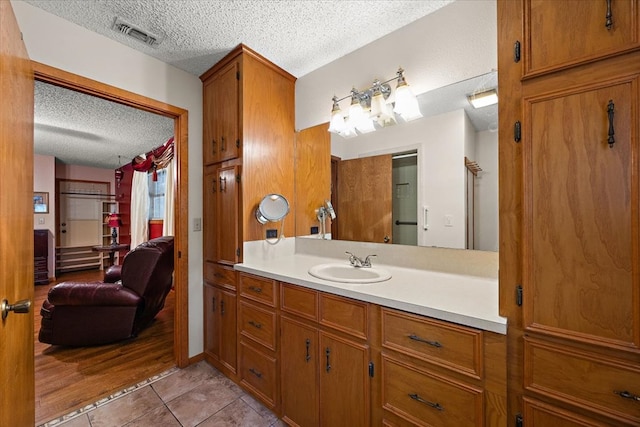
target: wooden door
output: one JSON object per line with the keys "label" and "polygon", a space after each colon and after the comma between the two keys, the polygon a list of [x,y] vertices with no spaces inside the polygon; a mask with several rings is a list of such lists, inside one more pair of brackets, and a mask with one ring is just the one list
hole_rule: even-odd
{"label": "wooden door", "polygon": [[[637,0],[619,1],[610,1],[610,21],[607,17],[607,3],[603,0],[567,0],[559,1],[537,0],[526,0],[524,4],[525,24],[525,38],[530,44],[523,49],[525,61],[525,74],[532,75],[589,61],[635,48],[639,46],[640,4]],[[609,28],[606,22],[610,22]]]}
{"label": "wooden door", "polygon": [[217,131],[216,126],[217,122],[215,116],[215,104],[216,100],[215,95],[215,87],[216,89],[215,79],[210,79],[204,83],[203,88],[203,162],[205,166],[215,163],[218,160],[216,139]]}
{"label": "wooden door", "polygon": [[[3,165],[0,189],[0,301],[6,300],[11,305],[23,300],[33,303],[33,279],[34,275],[33,256],[33,152],[34,83],[32,68],[10,2],[0,1],[0,91],[4,102],[0,102],[0,160]],[[30,311],[24,315],[10,311],[6,319],[0,319],[0,404],[1,424],[9,426],[33,426],[35,421],[34,350],[34,317],[32,313],[35,307],[30,307]]]}
{"label": "wooden door", "polygon": [[327,333],[320,332],[320,424],[327,427],[333,426],[368,427],[370,414],[370,383],[368,373],[369,352],[368,347]]}
{"label": "wooden door", "polygon": [[337,239],[344,240],[380,243],[392,243],[392,155],[382,155],[342,161],[339,164],[338,191],[338,205],[336,214],[339,219],[339,227]]}
{"label": "wooden door", "polygon": [[319,425],[318,374],[318,360],[320,353],[318,346],[318,332],[316,328],[282,317],[281,322],[281,361],[282,419],[291,425],[306,426],[310,427]]}
{"label": "wooden door", "polygon": [[234,264],[238,262],[239,258],[239,199],[240,184],[236,181],[240,177],[239,166],[231,166],[218,169],[217,196],[217,202],[215,219],[216,223],[216,239],[218,262],[226,264]]}
{"label": "wooden door", "polygon": [[[524,322],[527,329],[596,344],[636,349],[640,348],[640,299],[639,290],[640,266],[638,259],[640,244],[638,151],[637,116],[640,77],[636,74],[606,81],[552,91],[530,98],[525,97],[525,136],[530,135],[523,141],[524,157],[524,248]],[[614,131],[615,144],[608,146],[609,129]],[[614,109],[611,129],[608,116],[608,108]],[[601,75],[609,75],[605,63],[599,70]]]}
{"label": "wooden door", "polygon": [[237,307],[236,302],[237,298],[235,293],[223,290],[219,290],[220,305],[219,309],[220,317],[220,362],[230,369],[235,374],[237,366],[237,333],[236,329],[237,321]]}
{"label": "wooden door", "polygon": [[[217,171],[214,166],[209,166],[204,169],[203,189],[203,258],[205,263],[213,263],[217,260],[216,245],[217,238],[215,230],[215,224],[217,180],[218,176]],[[205,264],[205,273],[208,267]],[[204,278],[211,280],[213,278],[206,277]]]}
{"label": "wooden door", "polygon": [[216,120],[219,120],[219,148],[218,159],[222,161],[238,157],[239,131],[239,116],[240,112],[239,105],[239,61],[233,61],[219,71],[218,75],[215,77],[216,81]]}

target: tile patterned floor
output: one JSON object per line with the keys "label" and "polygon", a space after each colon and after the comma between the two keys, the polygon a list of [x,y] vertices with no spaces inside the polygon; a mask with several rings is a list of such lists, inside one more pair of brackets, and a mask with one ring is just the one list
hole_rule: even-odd
{"label": "tile patterned floor", "polygon": [[90,406],[57,420],[50,421],[41,427],[178,427],[222,427],[231,426],[254,427],[285,427],[284,423],[277,419],[273,413],[206,362],[200,362],[183,369],[174,369]]}

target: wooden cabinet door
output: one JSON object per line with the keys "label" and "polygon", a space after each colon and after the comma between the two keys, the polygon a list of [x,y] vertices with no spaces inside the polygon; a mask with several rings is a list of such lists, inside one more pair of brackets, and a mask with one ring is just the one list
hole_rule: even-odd
{"label": "wooden cabinet door", "polygon": [[216,212],[217,182],[218,176],[217,171],[214,166],[205,167],[203,182],[203,258],[205,263],[214,263],[218,258],[216,252],[217,245],[216,244],[217,239],[216,230]]}
{"label": "wooden cabinet door", "polygon": [[347,340],[324,332],[320,332],[320,421],[322,426],[347,426],[354,427],[359,426],[366,427],[370,425],[370,380],[368,374],[369,352],[368,346]]}
{"label": "wooden cabinet door", "polygon": [[[524,321],[526,329],[589,343],[631,349],[640,349],[640,264],[637,257],[640,252],[640,223],[638,155],[638,95],[640,80],[638,74],[567,88],[553,88],[524,99],[524,225]],[[615,143],[608,145],[610,129],[614,132]],[[608,116],[608,108],[614,109],[611,129]]]}
{"label": "wooden cabinet door", "polygon": [[220,352],[220,320],[219,315],[220,291],[216,288],[210,285],[204,284],[204,302],[203,306],[204,314],[204,348],[205,352],[214,358],[219,360]]}
{"label": "wooden cabinet door", "polygon": [[318,348],[318,330],[282,316],[281,321],[281,363],[282,417],[289,425],[307,426],[319,426],[318,370],[320,352]]}
{"label": "wooden cabinet door", "polygon": [[[525,60],[525,75],[532,75],[591,61],[640,47],[640,2],[636,0],[609,0],[567,0],[559,1],[537,0],[524,0],[524,23],[525,38],[529,44],[523,48],[523,56]],[[607,6],[610,2],[611,22],[610,28],[607,27]]]}
{"label": "wooden cabinet door", "polygon": [[216,117],[216,110],[215,106],[217,101],[216,94],[217,80],[214,78],[205,82],[203,86],[203,161],[205,166],[215,163],[218,159],[218,148],[216,139],[219,132],[216,125],[219,123]]}
{"label": "wooden cabinet door", "polygon": [[225,67],[221,69],[216,77],[216,119],[219,123],[218,148],[218,160],[222,161],[238,157],[240,140],[239,128],[240,118],[240,106],[239,95],[240,81],[239,79],[240,65],[239,61],[233,61]]}
{"label": "wooden cabinet door", "polygon": [[235,293],[223,290],[219,290],[219,294],[220,304],[219,308],[220,318],[220,362],[228,368],[234,373],[236,372],[237,362],[237,333],[236,329],[237,321],[237,314],[236,297]]}
{"label": "wooden cabinet door", "polygon": [[239,199],[240,185],[238,181],[240,174],[239,166],[232,166],[218,169],[217,178],[216,228],[217,260],[222,263],[233,264],[238,262],[240,253],[239,248]]}

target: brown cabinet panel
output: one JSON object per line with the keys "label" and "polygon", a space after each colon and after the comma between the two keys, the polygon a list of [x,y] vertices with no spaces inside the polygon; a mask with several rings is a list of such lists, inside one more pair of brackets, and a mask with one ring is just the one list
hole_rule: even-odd
{"label": "brown cabinet panel", "polygon": [[[638,282],[640,278],[638,205],[639,175],[633,166],[638,164],[638,127],[629,125],[637,118],[639,81],[638,74],[613,81],[567,88],[525,98],[524,165],[524,255],[524,323],[528,329],[599,344],[640,349],[640,312]],[[608,143],[609,125],[607,112],[610,101],[614,104],[615,143],[610,147]]]}
{"label": "brown cabinet panel", "polygon": [[410,421],[419,426],[449,426],[453,427],[464,426],[484,426],[483,399],[483,390],[479,389],[443,376],[425,371],[391,358],[383,356],[382,377],[383,384],[382,397],[384,409]]}
{"label": "brown cabinet panel", "polygon": [[607,29],[607,2],[603,0],[567,0],[559,1],[537,0],[524,0],[524,24],[526,45],[523,50],[525,61],[525,75],[530,76],[598,59],[630,50],[640,48],[640,16],[638,0],[611,1],[611,28]]}
{"label": "brown cabinet panel", "polygon": [[319,409],[319,395],[318,372],[320,352],[318,345],[318,330],[314,327],[309,326],[282,316],[281,323],[281,354],[282,368],[281,372],[282,394],[282,419],[291,425],[306,426],[318,426],[320,414]]}
{"label": "brown cabinet panel", "polygon": [[320,296],[320,324],[341,331],[359,338],[367,339],[368,334],[368,307],[367,303],[329,294],[322,293]]}
{"label": "brown cabinet panel", "polygon": [[528,420],[535,426],[571,427],[606,427],[610,425],[571,412],[542,402],[531,398],[524,398],[524,417]]}
{"label": "brown cabinet panel", "polygon": [[240,342],[241,374],[241,384],[258,395],[261,399],[270,409],[274,409],[277,405],[277,358],[257,350],[245,342]]}
{"label": "brown cabinet panel", "polygon": [[480,379],[483,373],[483,339],[481,331],[431,319],[387,309],[382,309],[382,345],[387,348],[443,366],[473,377]]}
{"label": "brown cabinet panel", "polygon": [[242,335],[251,339],[273,351],[276,351],[276,335],[275,331],[276,325],[276,315],[274,310],[259,307],[244,301],[240,301],[239,326]]}
{"label": "brown cabinet panel", "polygon": [[271,307],[275,307],[277,300],[277,285],[275,280],[247,274],[242,272],[240,275],[240,295],[245,298],[265,304]]}
{"label": "brown cabinet panel", "polygon": [[369,349],[367,345],[358,344],[321,331],[320,336],[320,412],[321,426],[336,426],[341,425],[353,427],[359,426],[366,427],[370,425],[370,379],[368,375]]}
{"label": "brown cabinet panel", "polygon": [[217,143],[217,160],[222,161],[232,159],[238,157],[240,143],[239,124],[241,123],[240,96],[240,60],[235,60],[230,63],[220,70],[214,79],[217,88],[215,94],[215,103],[214,107],[218,125],[218,132],[215,136],[213,144]]}
{"label": "brown cabinet panel", "polygon": [[318,317],[318,292],[314,290],[309,289],[298,286],[282,283],[281,286],[281,310],[292,314],[306,318],[310,320],[317,321]]}
{"label": "brown cabinet panel", "polygon": [[[640,424],[640,404],[632,396],[640,396],[640,367],[626,361],[607,357],[562,345],[555,344],[525,336],[524,345],[525,371],[525,386],[528,390],[606,415],[625,423],[635,425]],[[625,392],[629,394],[627,399],[619,394]]]}
{"label": "brown cabinet panel", "polygon": [[240,166],[226,166],[218,169],[217,178],[217,198],[215,219],[216,241],[218,262],[229,264],[234,264],[238,262],[240,257],[239,248],[239,216],[240,183],[238,182],[240,175]]}
{"label": "brown cabinet panel", "polygon": [[237,317],[236,297],[235,293],[206,284],[204,286],[204,347],[205,353],[218,363],[231,374],[235,374],[237,366],[237,333],[236,329]]}

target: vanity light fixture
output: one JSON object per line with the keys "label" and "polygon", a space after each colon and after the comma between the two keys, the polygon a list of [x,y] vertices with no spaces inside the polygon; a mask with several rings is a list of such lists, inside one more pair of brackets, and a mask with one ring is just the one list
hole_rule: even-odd
{"label": "vanity light fixture", "polygon": [[[399,67],[395,77],[384,81],[374,80],[371,87],[362,90],[352,89],[349,95],[339,98],[335,95],[332,99],[333,103],[329,131],[340,135],[346,138],[354,137],[359,133],[368,133],[376,130],[376,123],[380,128],[397,123],[396,114],[402,117],[404,121],[410,121],[422,117],[417,99],[410,89],[405,79],[403,69]],[[338,102],[348,98],[352,99],[346,117],[344,117]],[[392,90],[389,83],[395,80],[398,82],[395,91],[395,107],[388,100]]]}
{"label": "vanity light fixture", "polygon": [[495,88],[488,90],[471,94],[467,96],[469,102],[475,109],[480,108],[495,104],[498,102],[497,90]]}

